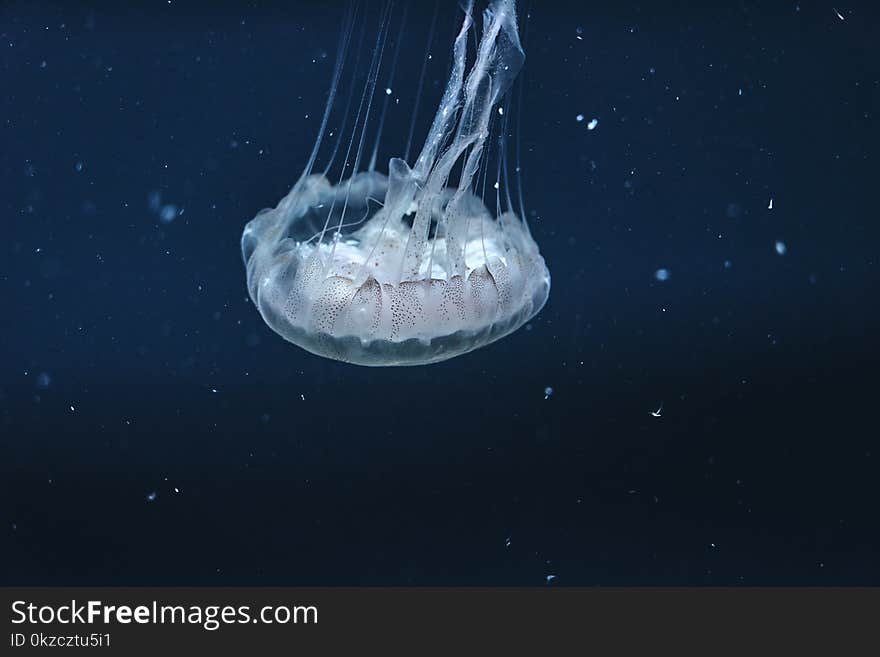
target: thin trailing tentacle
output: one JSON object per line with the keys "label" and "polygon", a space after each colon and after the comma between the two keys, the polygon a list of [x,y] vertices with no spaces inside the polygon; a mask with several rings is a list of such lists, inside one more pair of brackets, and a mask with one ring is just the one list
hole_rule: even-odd
{"label": "thin trailing tentacle", "polygon": [[411,148],[415,126],[421,100],[428,62],[431,57],[430,53],[434,35],[436,24],[439,5],[439,0],[435,0],[433,15],[426,44],[426,48],[416,93],[406,146],[403,157],[404,161],[409,162],[409,156]]}
{"label": "thin trailing tentacle", "polygon": [[[387,18],[390,7],[390,2],[385,8],[382,14],[379,33],[371,61],[370,70],[359,104],[351,134],[339,178],[339,182],[341,185],[349,164],[351,153],[360,124],[360,120],[367,97],[375,86],[375,76],[378,72],[378,63],[381,53],[381,45],[384,37]],[[318,243],[322,245],[336,202],[335,194],[327,215]],[[365,130],[367,122],[365,117],[363,128]],[[349,178],[348,187],[350,191],[351,178]],[[352,170],[357,171],[357,162]]]}
{"label": "thin trailing tentacle", "polygon": [[350,199],[352,185],[354,180],[354,174],[359,171],[359,167],[363,151],[373,102],[374,94],[388,33],[390,29],[390,19],[393,3],[389,0],[385,12],[380,33],[378,49],[378,57],[374,57],[375,61],[375,69],[367,83],[366,93],[368,97],[367,107],[353,167],[353,173],[348,182],[344,205],[334,237],[330,256],[327,261],[327,265],[332,262],[336,247]]}
{"label": "thin trailing tentacle", "polygon": [[309,158],[301,176],[303,178],[310,175],[319,151],[335,99],[350,40],[354,17],[354,12],[349,4],[337,49],[337,56],[327,101],[316,140]]}
{"label": "thin trailing tentacle", "polygon": [[[521,133],[523,87],[525,86],[525,73],[517,84],[517,105],[515,135],[515,169],[519,207],[520,219],[523,223],[527,234],[531,235],[529,224],[527,218],[524,200],[521,160]],[[529,14],[527,9],[525,25],[523,31],[523,46],[524,48],[528,37],[528,22]]]}
{"label": "thin trailing tentacle", "polygon": [[355,53],[355,60],[352,69],[351,79],[349,83],[346,104],[342,116],[342,121],[339,127],[333,150],[323,171],[323,175],[327,176],[334,163],[341,145],[344,140],[352,102],[355,95],[354,91],[358,77],[357,73],[361,59],[366,32],[366,21],[362,21],[362,24]]}
{"label": "thin trailing tentacle", "polygon": [[370,171],[375,170],[379,146],[382,135],[391,95],[390,91],[392,90],[405,28],[407,23],[407,18],[409,6],[405,5],[402,14],[401,23],[396,42],[386,89],[386,94],[384,100],[378,128],[368,169]]}

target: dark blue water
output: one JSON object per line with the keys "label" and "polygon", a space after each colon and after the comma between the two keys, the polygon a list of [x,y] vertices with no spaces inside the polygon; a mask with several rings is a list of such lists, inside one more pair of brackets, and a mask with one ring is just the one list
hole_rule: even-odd
{"label": "dark blue water", "polygon": [[[522,169],[532,228],[554,278],[550,301],[531,325],[487,348],[430,368],[364,369],[314,357],[274,335],[248,300],[238,242],[245,222],[286,194],[307,160],[325,101],[343,9],[329,2],[175,2],[170,3],[6,2],[0,9],[0,197],[4,229],[0,252],[0,584],[512,584],[551,585],[710,584],[880,584],[880,448],[878,442],[877,112],[880,107],[879,11],[870,3],[535,3],[527,26]],[[412,4],[381,157],[401,154],[434,3]],[[459,9],[443,0],[417,127],[419,145],[441,90]],[[365,23],[371,43],[379,7],[371,6]],[[390,41],[396,40],[401,4],[397,4]]]}

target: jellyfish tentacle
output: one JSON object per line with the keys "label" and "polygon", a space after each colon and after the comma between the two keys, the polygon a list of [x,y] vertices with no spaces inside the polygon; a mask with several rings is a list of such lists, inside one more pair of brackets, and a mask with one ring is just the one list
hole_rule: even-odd
{"label": "jellyfish tentacle", "polygon": [[[353,172],[359,171],[359,167],[363,152],[375,91],[388,34],[390,30],[390,16],[392,11],[393,1],[388,1],[383,20],[379,45],[377,46],[378,52],[378,58],[374,54],[375,64],[375,69],[368,81],[364,92],[368,95],[368,101],[353,167]],[[350,201],[352,185],[355,178],[355,173],[349,178],[346,190],[345,200],[337,228],[333,237],[330,255],[327,261],[328,266],[333,260],[347,209]]]}
{"label": "jellyfish tentacle", "polygon": [[[327,176],[335,161],[340,147],[344,139],[348,121],[350,114],[351,105],[356,94],[354,92],[358,77],[357,73],[361,59],[366,33],[366,27],[367,21],[363,20],[361,24],[360,34],[355,52],[355,57],[350,81],[349,81],[347,98],[336,140],[334,146],[327,163],[324,168],[322,175]],[[355,18],[357,13],[355,9]]]}
{"label": "jellyfish tentacle", "polygon": [[430,51],[434,36],[439,6],[439,0],[435,0],[434,8],[431,22],[428,34],[425,53],[416,92],[415,101],[411,118],[407,141],[403,156],[403,160],[408,162],[419,108],[429,59],[431,58]]}
{"label": "jellyfish tentacle", "polygon": [[[488,151],[484,153],[483,160],[481,163],[481,174],[478,174],[478,178],[482,176],[482,181],[477,183],[481,186],[480,197],[481,201],[485,202],[486,185],[488,178],[488,173],[490,166],[489,157],[489,153]],[[491,120],[488,129],[490,139],[494,128],[494,120]]]}
{"label": "jellyfish tentacle", "polygon": [[[521,166],[521,125],[523,109],[522,99],[523,95],[524,79],[521,79],[517,84],[517,104],[515,134],[515,168],[520,218],[524,225],[525,230],[528,235],[531,235],[529,224],[527,219],[524,201],[523,186]],[[523,31],[523,47],[524,49],[528,38],[528,22],[529,14],[527,9],[526,14],[526,19]]]}
{"label": "jellyfish tentacle", "polygon": [[502,149],[504,125],[502,121],[501,131],[500,129],[496,144],[496,170],[495,181],[493,186],[495,190],[495,200],[496,216],[500,216],[502,214],[501,205],[501,188],[502,166]]}
{"label": "jellyfish tentacle", "polygon": [[337,55],[330,89],[316,140],[309,158],[300,179],[307,177],[311,172],[319,151],[335,99],[349,44],[354,20],[354,13],[350,5],[349,6],[337,50]]}
{"label": "jellyfish tentacle", "polygon": [[[351,154],[360,124],[360,120],[368,94],[369,92],[371,100],[371,82],[373,88],[375,84],[374,75],[378,73],[378,61],[380,57],[381,45],[384,40],[387,15],[390,8],[390,3],[388,3],[382,13],[379,32],[371,60],[369,72],[359,104],[351,134],[339,178],[339,185],[343,181],[350,159]],[[332,202],[319,239],[319,244],[322,244],[336,203],[337,198],[335,194]],[[350,191],[353,173],[348,182],[347,187]],[[353,170],[357,172],[357,160]],[[364,130],[367,122],[365,118],[364,123]]]}
{"label": "jellyfish tentacle", "polygon": [[[312,170],[323,140],[323,136],[334,104],[340,79],[347,54],[356,11],[349,3],[337,47],[337,54],[329,91],[319,130],[309,158],[300,176],[290,191],[279,204],[282,217],[291,215],[292,205],[299,196],[299,193]],[[276,242],[283,238],[288,227],[279,221],[274,234]]]}
{"label": "jellyfish tentacle", "polygon": [[506,99],[504,111],[505,115],[500,145],[500,155],[502,162],[503,180],[503,184],[505,192],[505,198],[507,205],[507,211],[513,211],[513,202],[511,196],[511,188],[509,176],[508,147],[509,128],[508,119],[512,99],[512,95],[508,95]]}
{"label": "jellyfish tentacle", "polygon": [[394,80],[400,53],[400,51],[407,20],[409,5],[405,5],[402,13],[401,24],[399,29],[392,59],[392,63],[388,78],[384,100],[370,161],[368,171],[375,171],[379,146],[384,126],[389,103],[391,96],[390,92],[393,88]]}

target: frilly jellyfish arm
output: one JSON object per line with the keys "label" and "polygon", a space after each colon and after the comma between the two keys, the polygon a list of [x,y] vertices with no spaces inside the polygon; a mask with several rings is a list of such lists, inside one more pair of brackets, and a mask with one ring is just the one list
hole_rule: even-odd
{"label": "frilly jellyfish arm", "polygon": [[[458,212],[458,205],[466,193],[470,191],[473,177],[478,167],[484,143],[488,135],[488,127],[492,108],[510,87],[525,59],[519,40],[514,7],[510,0],[497,0],[483,13],[483,31],[475,61],[465,83],[464,102],[457,124],[451,120],[462,85],[461,76],[466,64],[466,33],[472,21],[470,14],[472,3],[468,3],[465,19],[455,43],[453,70],[428,139],[416,165],[416,175],[430,165],[431,170],[420,196],[419,207],[407,245],[402,265],[401,280],[414,280],[420,276],[426,249],[431,218],[454,165],[470,147],[455,196],[449,203],[445,215],[449,265],[452,270],[463,274],[465,266],[462,244],[467,233],[469,216]],[[435,164],[433,160],[438,146],[445,142],[454,128],[455,134],[452,142]]]}
{"label": "frilly jellyfish arm", "polygon": [[454,125],[454,121],[459,102],[466,62],[467,46],[467,34],[473,22],[471,16],[473,0],[469,0],[465,8],[465,16],[460,30],[454,42],[453,49],[453,65],[447,85],[422,150],[416,162],[413,172],[418,180],[423,181],[434,164],[437,153]]}

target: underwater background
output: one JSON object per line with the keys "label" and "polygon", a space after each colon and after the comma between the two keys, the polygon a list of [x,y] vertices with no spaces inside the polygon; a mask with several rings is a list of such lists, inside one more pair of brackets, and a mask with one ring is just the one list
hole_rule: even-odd
{"label": "underwater background", "polygon": [[[602,3],[520,2],[521,31],[525,36],[522,167],[529,221],[554,280],[547,306],[527,327],[488,347],[437,365],[411,368],[363,368],[314,357],[271,332],[248,298],[238,241],[246,221],[287,193],[308,158],[326,98],[344,6],[341,2],[49,2],[30,0],[0,4],[0,199],[4,232],[0,254],[0,584],[507,585],[880,584],[880,491],[877,219],[880,8],[869,2]],[[402,152],[435,3],[411,2],[380,162]],[[441,0],[414,146],[420,146],[443,86],[460,11],[456,2]],[[366,61],[381,9],[368,4]],[[394,4],[390,43],[397,39],[403,3]]]}

